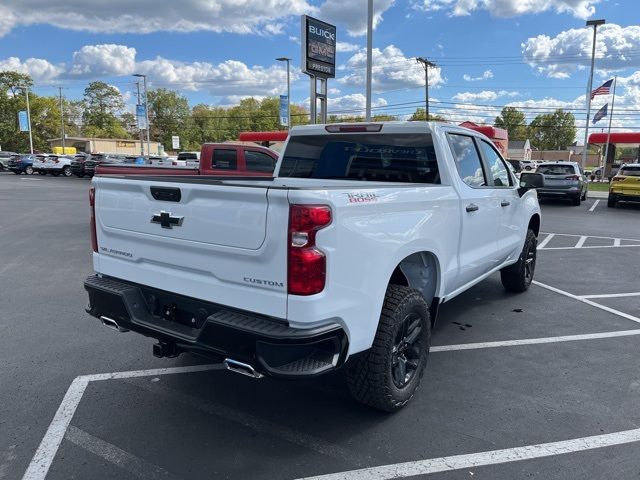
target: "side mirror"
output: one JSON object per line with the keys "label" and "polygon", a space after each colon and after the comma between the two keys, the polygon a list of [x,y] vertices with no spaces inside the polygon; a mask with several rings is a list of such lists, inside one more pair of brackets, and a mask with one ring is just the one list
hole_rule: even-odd
{"label": "side mirror", "polygon": [[538,173],[526,172],[522,172],[520,178],[520,185],[518,191],[521,197],[527,190],[534,189],[544,187],[545,182],[544,179],[544,175]]}

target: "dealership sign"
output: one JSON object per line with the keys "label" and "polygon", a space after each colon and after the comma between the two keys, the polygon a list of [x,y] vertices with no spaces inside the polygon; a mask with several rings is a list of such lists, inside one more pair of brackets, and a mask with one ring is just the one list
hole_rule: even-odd
{"label": "dealership sign", "polygon": [[314,76],[324,78],[335,78],[336,31],[336,27],[306,15],[302,15],[302,68],[304,73]]}

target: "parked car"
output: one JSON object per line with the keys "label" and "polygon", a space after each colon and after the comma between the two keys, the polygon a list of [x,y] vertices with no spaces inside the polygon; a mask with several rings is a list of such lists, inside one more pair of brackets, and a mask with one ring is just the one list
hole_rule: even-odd
{"label": "parked car", "polygon": [[36,172],[41,175],[47,175],[46,168],[46,163],[48,159],[49,154],[36,154],[34,157],[32,167],[34,172]]}
{"label": "parked car", "polygon": [[540,164],[537,168],[536,172],[544,175],[545,182],[543,187],[537,189],[539,198],[564,198],[572,200],[573,205],[579,206],[583,200],[586,200],[588,188],[588,181],[583,173],[579,164],[575,162],[559,161]]}
{"label": "parked car", "polygon": [[506,291],[525,292],[533,280],[541,214],[534,188],[544,184],[542,174],[524,173],[518,183],[489,138],[472,130],[438,122],[373,123],[295,126],[278,161],[275,178],[167,177],[94,176],[90,193],[92,249],[95,273],[83,283],[90,297],[87,312],[115,331],[133,331],[159,340],[152,350],[157,357],[174,357],[186,350],[220,359],[229,370],[253,377],[301,378],[326,374],[344,365],[351,395],[366,405],[386,411],[400,410],[414,396],[425,368],[438,307],[498,271]]}
{"label": "parked car", "polygon": [[193,166],[141,165],[131,165],[128,160],[123,164],[102,164],[97,167],[96,174],[121,174],[170,175],[206,175],[229,176],[272,176],[275,165],[278,157],[278,153],[266,147],[226,143],[217,144],[207,143],[202,146],[201,156],[202,160]]}
{"label": "parked car", "polygon": [[534,160],[521,160],[521,171],[535,171],[539,164],[540,164],[538,161]]}
{"label": "parked car", "polygon": [[72,158],[70,165],[71,172],[75,175],[80,178],[84,177],[86,175],[85,170],[85,161],[89,158],[89,154],[83,153],[78,153]]}
{"label": "parked car", "polygon": [[177,157],[173,165],[178,166],[198,166],[200,160],[201,152],[180,152]]}
{"label": "parked car", "polygon": [[15,152],[4,151],[0,151],[0,172],[4,171],[8,169],[8,165],[9,159],[13,156],[18,154]]}
{"label": "parked car", "polygon": [[8,162],[8,169],[16,174],[24,173],[27,175],[32,175],[34,171],[33,168],[33,163],[34,155],[28,154],[16,154],[11,156]]}
{"label": "parked car", "polygon": [[123,164],[128,156],[121,154],[95,153],[97,154],[91,154],[89,158],[84,162],[84,173],[89,176],[93,176],[97,165],[112,165]]}
{"label": "parked car", "polygon": [[68,156],[58,155],[49,155],[44,167],[46,172],[54,176],[62,175],[66,177],[69,177],[73,175],[71,168],[71,164],[72,158]]}
{"label": "parked car", "polygon": [[614,209],[619,201],[627,201],[640,202],[640,163],[624,164],[610,182],[607,206]]}

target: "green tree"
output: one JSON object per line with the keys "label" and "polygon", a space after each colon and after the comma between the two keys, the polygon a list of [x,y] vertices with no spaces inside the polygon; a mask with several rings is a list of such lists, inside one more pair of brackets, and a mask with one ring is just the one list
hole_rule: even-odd
{"label": "green tree", "polygon": [[524,113],[516,108],[507,106],[503,108],[500,115],[495,118],[494,126],[508,130],[509,140],[526,140],[528,135],[526,120]]}
{"label": "green tree", "polygon": [[180,141],[181,149],[191,149],[199,147],[198,136],[192,117],[192,113],[187,98],[175,91],[163,88],[153,90],[148,93],[149,110],[151,129],[151,137],[162,144],[166,150],[172,150],[172,136],[180,136]]}
{"label": "green tree", "polygon": [[[426,117],[426,112],[425,108],[417,108],[416,110],[409,119],[411,121],[425,121]],[[436,115],[430,113],[428,120],[431,121],[446,121],[444,117]]]}
{"label": "green tree", "polygon": [[122,96],[117,88],[100,81],[95,81],[90,83],[84,92],[84,106],[83,117],[84,135],[91,137],[116,138],[128,138],[129,136],[127,131],[118,117],[124,108],[125,105]]}
{"label": "green tree", "polygon": [[555,112],[536,116],[530,124],[528,129],[531,142],[535,147],[541,150],[561,150],[572,144],[575,140],[576,134],[575,119],[574,115],[561,109],[557,109]]}

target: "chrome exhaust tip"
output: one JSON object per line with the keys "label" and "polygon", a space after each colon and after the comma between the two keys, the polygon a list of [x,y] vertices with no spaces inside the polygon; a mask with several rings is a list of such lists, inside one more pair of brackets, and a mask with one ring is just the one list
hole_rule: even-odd
{"label": "chrome exhaust tip", "polygon": [[223,362],[223,364],[226,369],[236,373],[254,378],[259,379],[263,377],[263,375],[255,370],[251,365],[231,359],[227,358]]}
{"label": "chrome exhaust tip", "polygon": [[103,316],[101,316],[100,319],[103,325],[107,327],[115,330],[122,333],[126,332],[130,331],[129,330],[119,326],[117,322],[113,319],[109,317]]}

